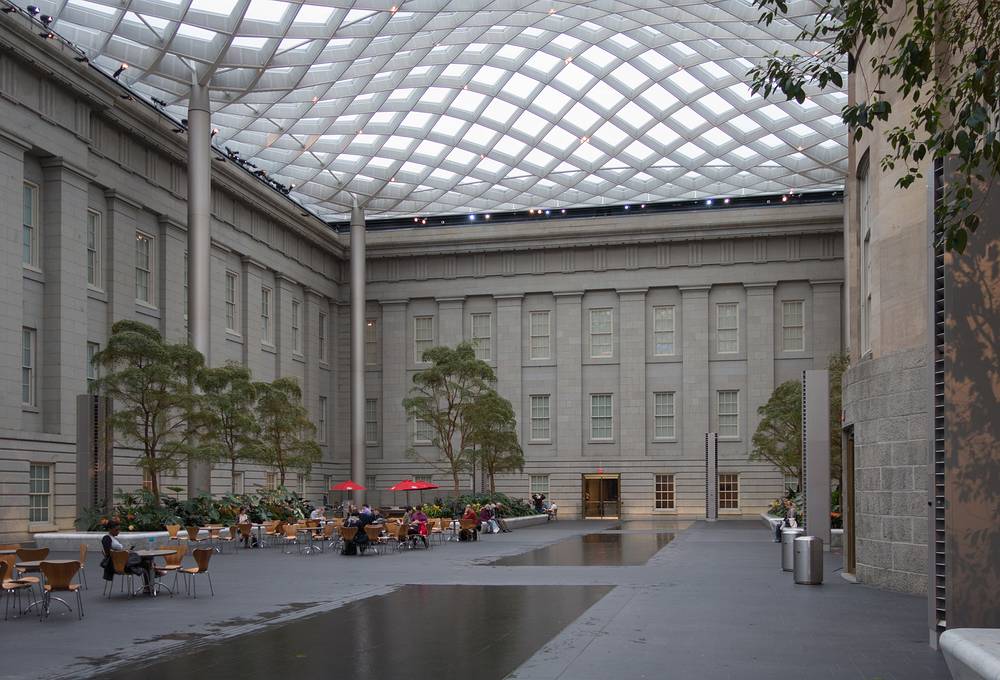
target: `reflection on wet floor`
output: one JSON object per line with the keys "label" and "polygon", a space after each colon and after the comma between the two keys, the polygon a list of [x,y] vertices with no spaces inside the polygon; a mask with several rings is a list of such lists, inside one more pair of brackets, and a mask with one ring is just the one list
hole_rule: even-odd
{"label": "reflection on wet floor", "polygon": [[677,532],[687,528],[691,525],[692,521],[670,520],[625,520],[617,523],[607,528],[606,531],[654,531]]}
{"label": "reflection on wet floor", "polygon": [[408,585],[386,595],[358,600],[327,613],[267,627],[259,631],[216,643],[201,645],[189,654],[173,652],[168,658],[95,676],[109,680],[168,680],[203,677],[246,680],[282,678],[335,677],[339,680],[439,680],[443,678],[475,678],[479,680],[499,680],[513,671],[543,645],[611,590],[609,586],[444,586]]}
{"label": "reflection on wet floor", "polygon": [[674,533],[660,532],[656,533],[632,534],[591,533],[573,537],[526,553],[501,558],[489,564],[496,566],[629,566],[642,565],[673,539]]}

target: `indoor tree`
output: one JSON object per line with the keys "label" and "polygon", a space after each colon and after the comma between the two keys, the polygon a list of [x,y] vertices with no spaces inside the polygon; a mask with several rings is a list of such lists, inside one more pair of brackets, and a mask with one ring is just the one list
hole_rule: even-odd
{"label": "indoor tree", "polygon": [[[426,350],[421,358],[432,365],[413,374],[413,384],[408,397],[402,401],[408,417],[426,422],[434,433],[432,443],[440,452],[447,470],[451,475],[456,496],[460,493],[459,474],[469,466],[471,422],[467,415],[469,408],[480,396],[489,391],[496,378],[493,370],[487,363],[476,358],[473,346],[469,343],[461,343],[454,348],[441,346]],[[423,459],[412,446],[408,452],[415,457]],[[437,461],[424,461],[433,464]]]}
{"label": "indoor tree", "polygon": [[123,320],[115,323],[106,347],[95,355],[94,360],[103,369],[102,376],[93,383],[92,390],[111,398],[115,404],[109,422],[122,443],[136,445],[142,450],[136,465],[150,477],[152,494],[158,505],[160,499],[159,473],[177,471],[181,462],[199,454],[199,449],[191,445],[191,424],[200,406],[200,400],[194,389],[195,378],[204,365],[203,355],[186,343],[167,343],[156,329],[137,321]]}
{"label": "indoor tree", "polygon": [[516,420],[512,404],[493,389],[489,389],[475,399],[466,411],[470,432],[468,443],[471,448],[470,456],[474,464],[478,464],[489,481],[490,493],[496,493],[496,474],[524,470],[524,453],[519,443]]}
{"label": "indoor tree", "polygon": [[[1000,174],[1000,4],[994,0],[821,0],[819,12],[798,36],[805,49],[796,54],[773,54],[749,72],[753,91],[769,95],[778,92],[803,104],[809,90],[844,87],[843,72],[865,79],[869,96],[845,104],[841,114],[855,140],[877,123],[890,123],[894,101],[908,109],[900,121],[884,132],[890,149],[880,161],[883,171],[903,166],[895,185],[905,189],[923,174],[921,169],[929,160],[955,156],[958,165],[946,184],[944,197],[935,207],[940,240],[947,249],[964,250],[969,234],[981,223],[974,200],[976,182],[985,183]],[[790,13],[788,0],[753,0],[761,12],[760,22],[768,25]]]}
{"label": "indoor tree", "polygon": [[228,363],[222,367],[206,368],[199,372],[196,383],[202,394],[198,420],[198,439],[201,450],[212,461],[229,463],[232,494],[236,494],[235,479],[237,462],[248,458],[260,431],[254,410],[257,400],[257,389],[249,369],[236,363]]}
{"label": "indoor tree", "polygon": [[244,447],[244,451],[253,459],[276,470],[279,475],[280,485],[284,486],[287,472],[293,470],[306,474],[321,457],[320,445],[312,438],[316,428],[310,419],[306,408],[303,404],[301,388],[295,378],[283,377],[270,383],[262,382],[252,383],[257,396],[255,413],[259,426],[259,435],[255,441]]}

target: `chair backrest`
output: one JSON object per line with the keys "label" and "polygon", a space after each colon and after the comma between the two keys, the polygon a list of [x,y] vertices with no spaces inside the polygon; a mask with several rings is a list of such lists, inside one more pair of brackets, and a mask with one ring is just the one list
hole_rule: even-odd
{"label": "chair backrest", "polygon": [[17,560],[16,555],[11,554],[9,555],[0,555],[0,563],[5,564],[6,576],[0,577],[0,581],[3,578],[12,578],[15,570],[14,566]]}
{"label": "chair backrest", "polygon": [[168,534],[169,538],[174,539],[177,537],[178,533],[182,526],[178,524],[169,524],[164,526]]}
{"label": "chair backrest", "polygon": [[208,527],[210,538],[215,539],[219,538],[221,531],[221,527]]}
{"label": "chair backrest", "polygon": [[463,530],[470,530],[475,528],[478,524],[478,520],[464,519],[460,519],[460,528]]}
{"label": "chair backrest", "polygon": [[450,531],[452,519],[448,518],[440,518],[440,524],[442,531]]}
{"label": "chair backrest", "polygon": [[86,558],[88,551],[88,546],[84,543],[80,543],[79,550],[79,559],[81,567],[85,564]]}
{"label": "chair backrest", "polygon": [[241,537],[246,538],[251,538],[252,525],[248,523],[236,525],[238,526]]}
{"label": "chair backrest", "polygon": [[336,528],[336,525],[332,523],[327,523],[323,528],[323,537],[328,539],[332,537]]}
{"label": "chair backrest", "polygon": [[320,525],[320,520],[316,519],[310,519],[306,520],[306,526],[311,527],[319,527]]}
{"label": "chair backrest", "polygon": [[190,526],[186,528],[188,535],[189,540],[197,541],[200,531],[200,527]]}
{"label": "chair backrest", "polygon": [[284,534],[286,538],[295,538],[297,535],[297,531],[298,529],[297,525],[289,524],[284,525]]}
{"label": "chair backrest", "polygon": [[370,525],[366,525],[364,528],[365,532],[370,540],[374,541],[378,540],[381,534],[382,528],[378,526]]}
{"label": "chair backrest", "polygon": [[158,546],[157,550],[175,550],[176,552],[172,554],[164,556],[165,564],[171,566],[178,566],[181,564],[183,557],[187,551],[187,546],[183,544],[176,546]]}
{"label": "chair backrest", "polygon": [[8,570],[10,567],[9,563],[6,560],[0,559],[0,584],[1,586],[6,577]]}
{"label": "chair backrest", "polygon": [[208,571],[209,562],[214,550],[210,548],[200,548],[193,551],[193,556],[197,565],[198,573],[203,573]]}
{"label": "chair backrest", "polygon": [[49,548],[35,548],[31,549],[25,548],[21,548],[16,551],[18,559],[23,562],[43,560],[47,558],[49,553]]}
{"label": "chair backrest", "polygon": [[129,552],[125,550],[118,551],[112,550],[111,553],[112,566],[115,573],[124,576],[129,556]]}
{"label": "chair backrest", "polygon": [[397,540],[402,541],[406,541],[408,537],[409,526],[406,524],[400,524],[395,528],[396,536]]}
{"label": "chair backrest", "polygon": [[271,533],[275,531],[279,523],[278,521],[267,521],[263,522],[263,526],[266,533]]}
{"label": "chair backrest", "polygon": [[48,590],[57,591],[62,591],[69,590],[70,583],[81,567],[81,563],[77,561],[63,562],[59,563],[42,561],[40,565],[40,569],[45,578],[45,583]]}
{"label": "chair backrest", "polygon": [[344,541],[352,541],[357,533],[358,529],[357,527],[352,527],[340,526],[339,531],[341,536]]}
{"label": "chair backrest", "polygon": [[16,550],[20,548],[20,544],[0,544],[0,550]]}

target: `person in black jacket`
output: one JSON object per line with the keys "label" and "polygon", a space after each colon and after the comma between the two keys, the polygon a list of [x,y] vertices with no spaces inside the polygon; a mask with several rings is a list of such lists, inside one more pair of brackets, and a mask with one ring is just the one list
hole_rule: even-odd
{"label": "person in black jacket", "polygon": [[[117,538],[120,532],[120,523],[116,520],[112,520],[107,524],[108,532],[102,539],[102,548],[104,557],[101,563],[103,570],[103,578],[107,581],[112,581],[114,576],[114,568],[111,558],[111,552],[125,550],[125,546]],[[135,575],[142,576],[145,582],[148,578],[148,571],[142,567],[141,558],[130,547],[128,560],[124,572]]]}

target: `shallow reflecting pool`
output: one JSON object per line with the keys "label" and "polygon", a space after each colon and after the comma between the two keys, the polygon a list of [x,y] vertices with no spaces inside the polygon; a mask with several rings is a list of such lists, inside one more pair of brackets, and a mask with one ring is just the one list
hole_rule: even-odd
{"label": "shallow reflecting pool", "polygon": [[504,557],[489,564],[497,566],[629,566],[642,565],[673,539],[674,533],[660,532],[658,533],[630,534],[595,533],[576,536],[551,545],[518,555]]}
{"label": "shallow reflecting pool", "polygon": [[388,594],[359,600],[327,613],[267,627],[253,633],[216,643],[196,644],[190,653],[172,653],[168,659],[154,659],[150,664],[132,666],[94,677],[123,680],[165,680],[201,678],[244,680],[266,679],[327,678],[341,680],[440,680],[451,679],[500,680],[517,668],[537,650],[612,589],[607,586],[444,586],[410,585]]}

